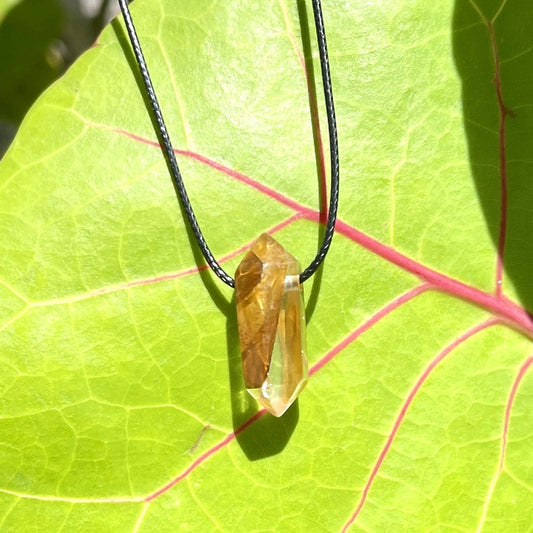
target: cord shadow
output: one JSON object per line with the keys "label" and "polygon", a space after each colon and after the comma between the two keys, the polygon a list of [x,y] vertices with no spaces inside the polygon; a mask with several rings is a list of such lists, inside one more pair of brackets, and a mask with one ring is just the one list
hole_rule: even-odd
{"label": "cord shadow", "polygon": [[[153,128],[159,142],[162,155],[165,160],[170,177],[171,175],[171,170],[165,153],[162,147],[160,132],[151,107],[150,102],[146,93],[146,89],[134,54],[128,37],[118,18],[115,18],[110,24],[117,38],[118,43],[122,50],[128,64],[137,86]],[[181,205],[177,191],[176,192],[179,205]]]}
{"label": "cord shadow", "polygon": [[[309,19],[305,0],[297,0],[297,5],[303,54],[307,79],[309,112],[312,127],[318,187],[318,199],[321,217],[318,225],[317,248],[321,245],[324,236],[327,217],[327,192],[322,178],[325,174],[322,140],[320,136],[318,107],[315,72],[312,55],[313,48],[310,34]],[[271,456],[281,452],[287,444],[299,420],[298,399],[280,419],[267,414],[261,417],[243,432],[239,432],[236,437],[242,449],[249,459],[256,460]],[[229,363],[234,431],[238,431],[257,411],[257,404],[246,391],[242,378],[242,373],[235,305],[232,303],[233,316],[228,315],[227,328],[228,359]],[[318,301],[323,275],[323,263],[315,272],[306,307],[307,323],[311,320]]]}
{"label": "cord shadow", "polygon": [[[318,106],[315,73],[312,52],[313,52],[306,1],[302,0],[297,0],[297,5],[302,47],[306,73],[308,90],[308,101],[315,154],[315,163],[317,179],[318,200],[320,215],[320,222],[317,226],[317,251],[321,245],[325,234],[327,218],[327,192],[324,186],[326,182],[321,178],[326,175],[322,141],[320,136]],[[306,321],[310,322],[318,301],[323,273],[323,262],[313,276],[313,281],[306,306]]]}
{"label": "cord shadow", "polygon": [[[206,268],[204,258],[198,247],[193,233],[188,224],[184,224],[190,245],[202,280],[214,303],[226,317],[226,328],[232,421],[237,441],[246,455],[251,460],[257,460],[278,454],[286,447],[300,418],[297,400],[281,418],[277,418],[267,413],[261,416],[243,430],[239,430],[256,415],[258,408],[256,401],[247,393],[243,382],[235,303],[235,295],[229,302],[219,288],[218,282]],[[306,7],[304,0],[297,0],[298,10],[308,85],[309,105],[315,150],[315,162],[319,187],[318,200],[321,207],[321,222],[318,226],[318,247],[321,243],[326,229],[324,223],[327,214],[324,210],[326,193],[322,178],[323,172],[322,145],[318,128],[318,109],[310,33]],[[128,39],[118,20],[113,20],[112,26],[133,74],[158,138],[161,143],[159,131],[148,100],[145,93],[144,84]],[[309,321],[317,304],[322,279],[323,267],[321,266],[314,275],[306,310],[307,320]],[[183,218],[187,220],[177,192],[176,192]],[[166,156],[165,161],[169,166]]]}
{"label": "cord shadow", "polygon": [[[533,161],[531,154],[533,150],[533,54],[531,50],[531,36],[533,32],[533,2],[506,3],[490,27],[494,38],[492,43],[489,29],[472,3],[464,0],[456,0],[453,18],[453,51],[456,67],[462,82],[463,120],[467,138],[471,170],[479,199],[496,252],[499,248],[502,220],[506,222],[503,265],[506,276],[514,287],[525,309],[533,310],[533,283],[528,267],[531,263],[531,236],[533,232],[533,218],[531,214],[531,205]],[[507,182],[506,216],[502,218],[500,211],[504,198],[501,191],[502,163],[500,159],[502,140],[500,136],[500,108],[497,91],[500,80],[505,113],[505,156],[503,161]],[[502,2],[479,2],[475,3],[489,21],[493,20]],[[497,77],[493,54],[494,43],[499,56]]]}
{"label": "cord shadow", "polygon": [[318,109],[317,89],[313,58],[313,48],[311,42],[309,23],[307,12],[306,0],[297,0],[297,7],[298,13],[302,47],[308,91],[308,100],[315,153],[315,164],[317,172],[317,179],[318,201],[321,218],[321,222],[325,224],[327,220],[327,191],[325,187],[325,178],[326,174],[325,163],[325,158],[320,131],[320,125]]}
{"label": "cord shadow", "polygon": [[[182,218],[184,222],[183,226],[187,234],[190,248],[192,251],[195,263],[198,269],[201,279],[215,304],[227,318],[231,312],[230,309],[230,303],[220,289],[218,284],[209,271],[206,264],[205,259],[199,248],[193,232],[187,221],[187,216],[181,202],[178,191],[175,186],[174,180],[170,180],[174,187],[177,203],[179,207]],[[150,103],[146,94],[144,83],[131,47],[130,41],[118,19],[114,19],[111,23],[113,29],[131,70],[145,106],[160,145],[162,144],[159,129],[156,121],[153,115]],[[164,150],[161,147],[161,152],[166,164],[169,176],[171,176],[171,169]]]}
{"label": "cord shadow", "polygon": [[[233,431],[237,432],[237,441],[246,455],[251,460],[256,460],[279,453],[285,448],[298,420],[298,407],[296,401],[280,420],[267,413],[257,420],[244,431],[238,432],[239,428],[253,417],[258,411],[257,402],[247,393],[242,377],[242,371],[235,303],[235,295],[229,302],[221,290],[218,282],[207,268],[205,260],[197,244],[193,233],[188,224],[184,223],[184,227],[187,233],[188,240],[201,278],[214,303],[226,317],[227,347],[230,388],[230,399],[232,410]],[[118,20],[113,20],[112,26],[132,72],[160,143],[159,133],[156,122],[151,112],[150,104],[145,94],[144,85],[134,56],[130,46],[129,40]],[[187,219],[176,191],[178,203],[183,219]],[[165,158],[168,168],[168,162]]]}

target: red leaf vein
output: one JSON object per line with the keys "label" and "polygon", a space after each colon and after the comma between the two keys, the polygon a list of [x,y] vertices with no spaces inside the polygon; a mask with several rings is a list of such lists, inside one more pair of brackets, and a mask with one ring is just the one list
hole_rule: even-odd
{"label": "red leaf vein", "polygon": [[[400,252],[380,242],[339,219],[336,226],[337,232],[366,248],[375,254],[420,278],[424,282],[430,283],[439,290],[472,303],[506,319],[510,325],[529,337],[533,337],[533,318],[528,311],[505,297],[488,293],[432,269],[406,256]],[[193,159],[219,171],[234,179],[251,187],[268,197],[288,207],[301,217],[311,221],[320,222],[320,213],[293,200],[244,174],[219,163],[202,155],[189,151],[175,150],[176,154]],[[154,147],[161,148],[158,143],[121,130],[113,131]],[[190,274],[198,270],[191,269]]]}
{"label": "red leaf vein", "polygon": [[[381,309],[334,347],[310,369],[310,375],[314,374],[322,368],[340,352],[382,318],[423,292],[429,289],[430,285],[420,285],[402,295],[391,302]],[[150,501],[167,491],[188,475],[205,461],[234,440],[238,434],[239,434],[268,412],[264,408],[254,415],[241,426],[199,457],[183,472],[175,478],[151,494],[145,497],[145,501]]]}
{"label": "red leaf vein", "polygon": [[373,482],[391,446],[405,416],[414,398],[431,373],[444,358],[469,338],[493,325],[500,323],[500,319],[492,318],[481,323],[470,329],[457,338],[442,350],[429,364],[418,378],[403,404],[398,415],[393,424],[392,429],[363,489],[363,493],[355,510],[349,519],[343,527],[342,532],[346,532],[356,519],[364,505]]}

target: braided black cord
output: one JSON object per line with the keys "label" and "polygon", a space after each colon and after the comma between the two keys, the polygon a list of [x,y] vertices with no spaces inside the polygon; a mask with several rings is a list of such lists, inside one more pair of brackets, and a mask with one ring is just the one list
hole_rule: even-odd
{"label": "braided black cord", "polygon": [[[147,93],[152,110],[159,129],[159,134],[167,161],[171,170],[171,176],[194,235],[201,251],[209,266],[220,279],[230,287],[234,288],[234,280],[220,265],[214,257],[204,238],[191,205],[177,162],[172,144],[161,111],[128,6],[128,0],[117,0],[123,15],[126,27]],[[338,145],[335,114],[324,25],[322,16],[320,0],[313,0],[313,8],[318,41],[330,141],[331,175],[331,194],[327,225],[322,244],[315,258],[310,264],[300,275],[300,282],[307,280],[318,268],[326,256],[334,233],[338,202],[339,188],[339,168]]]}
{"label": "braided black cord", "polygon": [[331,173],[330,182],[330,202],[328,212],[328,217],[325,232],[321,246],[316,256],[306,269],[300,275],[300,283],[302,283],[314,274],[324,259],[329,249],[334,233],[338,207],[339,189],[339,162],[338,141],[334,102],[330,72],[326,38],[320,0],[312,0],[319,52],[328,125],[330,148]]}
{"label": "braided black cord", "polygon": [[145,86],[148,98],[158,126],[161,140],[167,160],[170,166],[172,178],[181,200],[183,208],[189,221],[190,225],[201,251],[209,266],[222,281],[233,288],[234,284],[233,278],[224,271],[213,255],[207,244],[197,221],[180,172],[171,142],[153,86],[139,41],[128,6],[128,0],[118,0],[130,39]]}

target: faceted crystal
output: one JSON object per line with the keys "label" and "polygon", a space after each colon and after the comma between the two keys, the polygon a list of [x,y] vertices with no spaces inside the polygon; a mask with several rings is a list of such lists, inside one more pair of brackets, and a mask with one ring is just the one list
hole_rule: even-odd
{"label": "faceted crystal", "polygon": [[249,393],[273,415],[279,417],[287,410],[307,383],[308,375],[306,354],[304,304],[302,287],[299,282],[300,267],[297,260],[269,235],[262,234],[241,262],[236,272],[235,281],[237,312],[242,359],[244,381]]}

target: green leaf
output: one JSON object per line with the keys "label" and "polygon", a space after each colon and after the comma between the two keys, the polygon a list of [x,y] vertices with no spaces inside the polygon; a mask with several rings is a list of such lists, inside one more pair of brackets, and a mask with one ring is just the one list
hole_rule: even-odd
{"label": "green leaf", "polygon": [[[243,389],[232,292],[205,269],[184,222],[140,89],[121,22],[115,21],[92,48],[31,109],[0,168],[0,524],[3,532],[62,531],[392,531],[530,531],[533,520],[533,471],[531,467],[533,387],[531,346],[533,293],[529,272],[533,223],[530,215],[533,52],[533,4],[509,2],[404,2],[390,0],[372,3],[324,2],[339,129],[342,176],[338,231],[323,269],[306,284],[308,303],[308,344],[312,376],[298,403],[279,420],[262,413]],[[312,16],[299,2],[241,2],[136,0],[133,14],[195,211],[214,254],[233,273],[242,253],[262,231],[269,231],[305,265],[314,257],[319,239],[317,173],[312,115],[314,96],[305,79],[319,74],[314,36],[309,52],[304,45]],[[325,124],[318,85],[320,119]]]}

